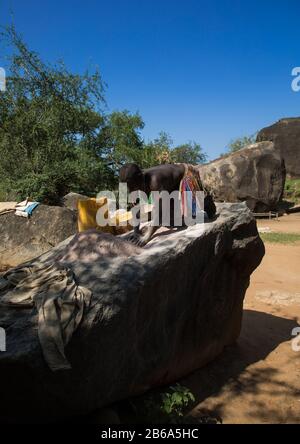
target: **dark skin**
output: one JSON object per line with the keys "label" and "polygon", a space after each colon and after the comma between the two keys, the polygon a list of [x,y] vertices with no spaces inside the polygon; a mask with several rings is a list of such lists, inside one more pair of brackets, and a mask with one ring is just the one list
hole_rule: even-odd
{"label": "dark skin", "polygon": [[[180,183],[185,173],[185,166],[182,164],[164,164],[142,170],[135,164],[127,164],[122,167],[120,171],[120,182],[127,183],[128,191],[131,192],[139,190],[145,192],[148,197],[149,197],[152,191],[166,191],[170,193],[179,190]],[[128,240],[140,246],[147,244],[155,232],[159,228],[156,226],[147,225],[146,232],[141,233],[139,225],[133,229],[135,231],[127,236],[127,240]],[[211,196],[206,196],[204,200],[204,209],[208,214],[209,218],[214,216],[215,208]],[[154,216],[152,213],[152,219]]]}

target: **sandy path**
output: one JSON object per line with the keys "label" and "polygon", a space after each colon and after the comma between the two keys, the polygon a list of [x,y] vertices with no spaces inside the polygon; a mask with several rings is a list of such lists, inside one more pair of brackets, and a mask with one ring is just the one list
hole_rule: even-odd
{"label": "sandy path", "polygon": [[271,231],[277,232],[296,233],[300,233],[300,213],[294,213],[296,214],[285,215],[279,218],[277,219],[279,220],[274,219],[270,220],[266,219],[261,219],[257,220],[257,223],[258,227],[269,227]]}
{"label": "sandy path", "polygon": [[[300,352],[293,351],[291,345],[291,333],[293,328],[300,324],[300,245],[291,245],[266,244],[266,254],[261,265],[251,276],[251,283],[245,298],[243,326],[240,338],[237,344],[227,349],[217,360],[186,378],[183,383],[191,388],[197,399],[197,404],[190,414],[194,416],[206,414],[220,417],[224,423],[300,423]],[[259,226],[269,226],[272,231],[300,232],[300,215],[284,216],[278,221],[258,221]]]}

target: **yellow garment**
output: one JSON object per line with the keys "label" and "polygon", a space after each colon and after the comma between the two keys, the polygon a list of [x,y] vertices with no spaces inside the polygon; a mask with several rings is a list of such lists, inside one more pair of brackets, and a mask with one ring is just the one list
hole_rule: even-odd
{"label": "yellow garment", "polygon": [[[115,218],[115,226],[99,226],[96,219],[97,211],[104,205],[108,204],[106,197],[98,199],[94,198],[90,198],[86,200],[79,200],[77,205],[78,209],[78,231],[81,232],[91,229],[96,229],[100,231],[110,233],[116,235],[124,233],[133,229],[129,222],[132,217],[131,212],[126,212],[121,213],[117,210],[114,216]],[[126,220],[127,225],[122,226],[118,225]],[[104,218],[108,218],[108,209],[104,214]]]}
{"label": "yellow garment", "polygon": [[[97,212],[103,205],[107,205],[107,198],[103,198],[96,200],[96,198],[90,198],[86,200],[79,200],[77,205],[78,211],[78,231],[81,232],[91,229],[95,228],[108,233],[115,234],[113,229],[114,227],[107,226],[103,227],[98,227],[96,219]],[[108,213],[107,211],[104,216],[107,217]]]}

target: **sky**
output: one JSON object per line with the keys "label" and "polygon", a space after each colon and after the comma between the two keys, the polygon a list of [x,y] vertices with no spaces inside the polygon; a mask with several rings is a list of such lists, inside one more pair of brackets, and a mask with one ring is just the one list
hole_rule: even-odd
{"label": "sky", "polygon": [[299,28],[300,0],[105,0],[25,0],[0,0],[0,25],[10,24],[12,11],[16,28],[30,47],[40,53],[43,60],[54,62],[62,57],[71,71],[83,73],[86,68],[98,66],[106,85],[107,112],[126,109],[132,112],[138,111],[146,122],[142,135],[146,141],[155,138],[161,130],[169,133],[176,145],[189,141],[199,142],[211,160],[224,152],[229,142],[238,137],[250,135],[281,118],[300,116],[300,92],[294,92],[291,87],[293,67],[300,66],[300,45]]}

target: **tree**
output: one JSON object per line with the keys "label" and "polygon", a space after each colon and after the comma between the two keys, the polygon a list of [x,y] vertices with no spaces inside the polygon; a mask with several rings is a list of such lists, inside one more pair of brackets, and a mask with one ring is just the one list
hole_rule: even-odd
{"label": "tree", "polygon": [[235,152],[241,149],[246,147],[248,145],[255,143],[256,137],[256,135],[252,135],[250,136],[246,136],[239,138],[236,139],[230,142],[230,143],[228,146],[228,152],[230,153]]}
{"label": "tree", "polygon": [[173,141],[167,133],[161,132],[157,138],[145,144],[140,132],[144,127],[144,121],[138,113],[133,114],[128,111],[115,111],[108,115],[104,113],[104,84],[98,71],[91,73],[87,72],[81,75],[69,72],[62,61],[53,65],[43,62],[38,54],[30,50],[11,25],[0,33],[0,38],[10,46],[8,73],[6,93],[0,93],[0,192],[1,196],[10,194],[10,198],[24,198],[28,196],[46,203],[58,203],[61,197],[70,191],[93,195],[102,189],[112,189],[117,185],[119,167],[128,162],[134,162],[145,168],[162,163],[173,162],[197,163],[206,160],[199,144],[192,142],[173,148]]}
{"label": "tree", "polygon": [[142,168],[148,168],[157,165],[157,164],[168,163],[172,162],[171,155],[171,146],[173,142],[170,136],[165,132],[161,131],[158,136],[158,137],[144,145],[144,149],[143,150],[141,159],[140,164]]}
{"label": "tree", "polygon": [[176,147],[172,150],[172,158],[174,162],[181,163],[186,163],[197,164],[206,162],[208,156],[203,151],[200,145],[195,142],[188,142],[190,143],[183,144]]}
{"label": "tree", "polygon": [[[99,71],[80,75],[70,73],[62,62],[52,66],[43,62],[37,54],[29,49],[11,25],[1,33],[1,37],[12,47],[12,54],[9,59],[9,64],[6,93],[0,94],[0,181],[16,193],[21,199],[28,195],[33,198],[50,202],[56,202],[62,194],[71,190],[81,190],[85,183],[85,178],[89,177],[89,192],[101,178],[99,172],[106,169],[93,144],[89,146],[84,140],[94,140],[105,118],[100,108],[104,103],[104,87]],[[81,143],[85,150],[80,150]]]}
{"label": "tree", "polygon": [[[189,142],[172,148],[173,142],[170,136],[162,131],[156,139],[145,146],[143,153],[144,165],[146,159],[147,161],[145,167],[166,163],[187,163],[196,164],[205,162],[208,156],[203,151],[200,145],[195,142]],[[147,154],[145,157],[145,150]]]}
{"label": "tree", "polygon": [[138,113],[132,114],[126,110],[124,112],[116,111],[106,117],[99,133],[96,141],[100,155],[107,164],[116,172],[122,164],[129,162],[135,162],[139,163],[141,159],[144,146],[140,132],[144,127],[144,123],[141,117]]}

